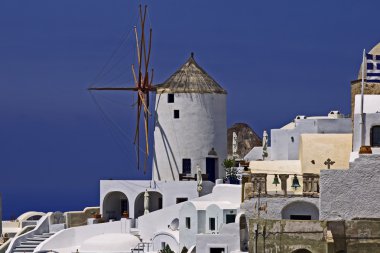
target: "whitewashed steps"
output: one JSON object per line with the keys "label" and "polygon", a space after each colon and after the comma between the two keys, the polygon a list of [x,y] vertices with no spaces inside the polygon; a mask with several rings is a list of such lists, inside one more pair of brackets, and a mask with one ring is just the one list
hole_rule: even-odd
{"label": "whitewashed steps", "polygon": [[55,233],[44,233],[39,235],[35,235],[32,237],[27,239],[27,241],[23,242],[18,246],[16,246],[12,253],[29,253],[33,252],[36,247],[41,243],[52,236]]}

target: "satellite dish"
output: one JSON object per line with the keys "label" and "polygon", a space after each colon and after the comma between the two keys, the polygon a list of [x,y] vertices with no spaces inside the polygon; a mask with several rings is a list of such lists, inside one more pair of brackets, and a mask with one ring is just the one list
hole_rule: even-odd
{"label": "satellite dish", "polygon": [[171,223],[169,227],[170,229],[174,231],[177,230],[178,230],[179,226],[179,219],[177,218],[175,218]]}

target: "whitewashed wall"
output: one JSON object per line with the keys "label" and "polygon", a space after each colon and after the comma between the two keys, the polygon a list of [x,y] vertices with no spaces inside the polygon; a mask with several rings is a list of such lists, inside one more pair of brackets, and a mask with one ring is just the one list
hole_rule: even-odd
{"label": "whitewashed wall", "polygon": [[82,226],[62,230],[51,237],[45,241],[38,245],[35,251],[51,250],[55,250],[61,253],[68,253],[75,252],[86,239],[99,235],[109,233],[128,233],[130,230],[130,220],[124,219],[120,221]]}
{"label": "whitewashed wall", "polygon": [[[162,193],[163,208],[176,204],[176,198],[187,198],[190,200],[199,197],[199,193],[197,191],[197,181],[183,181],[179,182],[167,181],[169,182],[161,181],[139,180],[100,180],[100,203],[101,213],[105,214],[103,208],[104,200],[107,194],[114,192],[121,192],[125,194],[128,199],[129,205],[129,217],[135,218],[135,209],[136,199],[140,194],[145,192],[145,190]],[[204,181],[203,186],[204,191],[200,194],[203,195],[211,192],[212,190],[213,183]]]}
{"label": "whitewashed wall", "polygon": [[[226,98],[226,94],[207,94],[185,93],[176,93],[174,103],[168,103],[167,93],[163,93],[156,96],[156,124],[154,134],[154,145],[153,178],[156,180],[179,180],[179,173],[182,173],[182,159],[187,158],[191,159],[192,174],[196,174],[196,167],[198,163],[204,174],[206,171],[206,159],[210,150],[214,148],[218,155],[219,173],[216,173],[216,178],[220,178],[224,175],[224,171],[221,165],[222,161],[227,157],[227,147]],[[174,119],[174,110],[180,110],[180,118]]]}
{"label": "whitewashed wall", "polygon": [[[181,249],[184,245],[188,248],[196,244],[196,234],[204,232],[205,220],[205,210],[197,210],[197,207],[191,202],[187,202],[181,207],[179,215],[179,227],[180,235],[179,233],[180,245]],[[186,218],[190,216],[190,228],[186,228]]]}
{"label": "whitewashed wall", "polygon": [[[224,219],[223,214],[223,210],[218,206],[214,204],[212,204],[208,206],[206,210],[206,223],[202,225],[205,226],[205,232],[209,234],[215,233],[219,233],[219,231],[221,224],[223,224]],[[210,218],[215,218],[215,230],[210,230]]]}
{"label": "whitewashed wall", "polygon": [[[363,141],[364,141],[363,145],[370,146],[370,141],[371,127],[380,125],[380,95],[364,95],[363,111],[364,115],[364,123],[365,121],[363,132]],[[355,152],[359,151],[361,144],[361,140],[362,132],[360,124],[361,120],[361,95],[356,95],[355,98],[354,119],[353,120],[354,125],[353,142],[353,151]],[[378,153],[379,151],[375,148],[372,153]]]}
{"label": "whitewashed wall", "polygon": [[329,118],[325,118],[309,119],[294,119],[295,126],[294,128],[278,129],[272,129],[270,139],[271,137],[271,160],[299,160],[299,148],[300,138],[301,134],[306,133],[352,133],[352,123],[350,118]]}
{"label": "whitewashed wall", "polygon": [[223,224],[219,234],[200,234],[196,236],[196,249],[197,253],[209,253],[211,248],[225,248],[225,253],[236,252],[240,252],[240,238],[239,223],[232,223],[230,224]]}

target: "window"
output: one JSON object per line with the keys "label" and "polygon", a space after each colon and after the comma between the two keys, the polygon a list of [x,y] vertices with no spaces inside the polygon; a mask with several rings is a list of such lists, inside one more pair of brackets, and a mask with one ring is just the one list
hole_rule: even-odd
{"label": "window", "polygon": [[290,215],[290,219],[293,220],[311,220],[311,215]]}
{"label": "window", "polygon": [[174,103],[174,94],[168,94],[168,103]]}
{"label": "window", "polygon": [[123,214],[126,210],[128,213],[128,199],[121,199],[120,202],[121,210],[121,214]]}
{"label": "window", "polygon": [[158,209],[162,209],[163,205],[162,197],[159,197],[158,200]]}
{"label": "window", "polygon": [[226,252],[225,249],[226,248],[210,248],[210,253],[222,253]]}
{"label": "window", "polygon": [[188,200],[188,198],[176,198],[176,204],[184,202]]}
{"label": "window", "polygon": [[214,231],[215,229],[215,218],[209,218],[209,229],[210,231]]}
{"label": "window", "polygon": [[186,228],[189,229],[191,228],[191,224],[190,221],[191,223],[190,217],[186,217]]}
{"label": "window", "polygon": [[235,222],[236,215],[234,214],[227,214],[226,217],[226,224],[233,223]]}
{"label": "window", "polygon": [[191,159],[183,159],[182,168],[182,173],[185,174],[191,174]]}
{"label": "window", "polygon": [[180,117],[179,110],[174,110],[174,118],[177,119]]}
{"label": "window", "polygon": [[380,126],[373,126],[371,129],[371,137],[370,139],[372,148],[373,147],[380,147]]}
{"label": "window", "polygon": [[166,243],[165,242],[161,242],[161,249],[164,250],[166,246]]}

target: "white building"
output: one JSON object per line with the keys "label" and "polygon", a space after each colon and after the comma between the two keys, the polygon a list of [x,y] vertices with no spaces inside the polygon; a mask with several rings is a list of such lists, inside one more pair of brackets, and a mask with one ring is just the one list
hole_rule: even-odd
{"label": "white building", "polygon": [[332,111],[326,116],[307,117],[305,116],[297,116],[293,121],[279,129],[271,129],[271,160],[299,160],[299,146],[301,134],[310,133],[329,134],[352,133],[352,123],[351,118],[346,118],[338,111]]}
{"label": "white building", "polygon": [[113,219],[114,220],[119,220],[124,212],[128,212],[128,218],[138,218],[144,214],[144,194],[147,190],[149,194],[149,212],[151,212],[173,205],[193,199],[211,192],[214,184],[207,181],[203,182],[203,189],[199,194],[197,191],[197,181],[180,181],[172,182],[144,180],[100,180],[100,203],[101,213],[105,220]]}
{"label": "white building", "polygon": [[[296,116],[293,121],[278,129],[271,129],[270,140],[271,146],[267,148],[268,156],[265,160],[299,160],[301,135],[306,134],[337,134],[352,133],[352,123],[351,118],[346,117],[338,111],[330,111],[327,116]],[[263,148],[261,147],[255,147],[243,158],[249,161],[262,160]]]}
{"label": "white building", "polygon": [[156,105],[156,120],[154,134],[154,142],[153,179],[173,181],[179,180],[183,177],[193,177],[197,172],[197,165],[199,165],[203,172],[210,181],[214,182],[215,179],[223,177],[225,171],[219,165],[227,156],[227,147],[226,102],[227,92],[196,63],[192,54],[185,64],[178,70],[167,80],[162,84],[157,86]]}
{"label": "white building", "polygon": [[[189,249],[195,246],[199,249],[203,249],[203,246],[199,248],[199,245],[208,245],[208,238],[212,238],[213,244],[225,245],[225,252],[229,252],[232,250],[239,250],[239,239],[235,242],[229,240],[225,242],[225,237],[222,232],[224,226],[234,224],[237,233],[231,236],[239,237],[239,222],[237,218],[240,206],[239,195],[240,186],[219,185],[215,187],[215,193],[195,200],[184,203],[179,211],[179,240],[181,250],[184,246]],[[226,192],[225,197],[218,195],[218,191],[221,192],[221,191]],[[226,193],[227,192],[229,188],[230,192]],[[229,251],[227,249],[229,245]]]}

